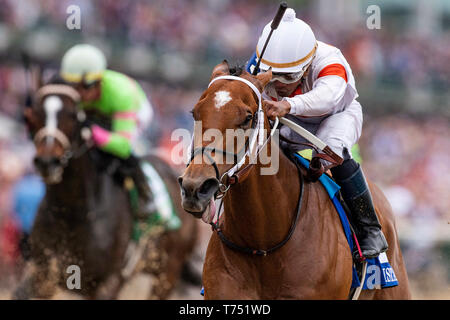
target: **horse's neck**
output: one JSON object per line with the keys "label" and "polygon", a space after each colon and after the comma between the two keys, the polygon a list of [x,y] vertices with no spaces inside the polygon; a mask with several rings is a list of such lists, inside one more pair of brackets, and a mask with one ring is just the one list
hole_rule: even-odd
{"label": "horse's neck", "polygon": [[244,181],[233,186],[225,198],[225,213],[224,230],[230,238],[240,244],[263,249],[281,242],[287,234],[295,214],[300,190],[300,185],[296,167],[280,150],[279,155],[279,167],[276,174],[266,175],[260,174],[263,168],[260,164],[256,164],[249,175]]}

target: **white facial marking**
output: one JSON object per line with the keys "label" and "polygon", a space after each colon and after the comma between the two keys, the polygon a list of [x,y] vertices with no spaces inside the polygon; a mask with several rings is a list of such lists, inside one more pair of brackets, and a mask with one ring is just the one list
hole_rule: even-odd
{"label": "white facial marking", "polygon": [[[44,104],[44,108],[46,115],[46,122],[45,126],[49,133],[55,132],[57,129],[57,113],[61,110],[63,106],[63,102],[59,97],[55,96],[50,96],[45,99]],[[48,148],[54,143],[54,136],[50,134],[46,136],[46,144]]]}
{"label": "white facial marking", "polygon": [[44,104],[44,109],[46,113],[46,123],[45,125],[47,129],[51,131],[56,129],[57,127],[57,113],[61,110],[63,105],[62,101],[59,97],[55,96],[50,96],[45,99]]}
{"label": "white facial marking", "polygon": [[229,92],[227,91],[219,91],[215,93],[215,99],[214,97],[215,102],[215,106],[218,110],[219,109],[230,101],[232,100],[232,99]]}

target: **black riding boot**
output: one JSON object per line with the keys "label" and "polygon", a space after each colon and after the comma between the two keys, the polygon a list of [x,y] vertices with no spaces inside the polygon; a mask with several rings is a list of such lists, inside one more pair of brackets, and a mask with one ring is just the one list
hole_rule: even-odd
{"label": "black riding boot", "polygon": [[360,242],[360,246],[362,251],[362,255],[367,258],[372,258],[377,257],[380,253],[385,252],[388,248],[387,242],[381,230],[381,226],[378,219],[374,208],[370,191],[360,165],[352,159],[344,160],[342,165],[331,169],[333,176],[341,187],[341,193],[347,206],[349,207],[351,214],[350,218],[353,223],[356,233]]}

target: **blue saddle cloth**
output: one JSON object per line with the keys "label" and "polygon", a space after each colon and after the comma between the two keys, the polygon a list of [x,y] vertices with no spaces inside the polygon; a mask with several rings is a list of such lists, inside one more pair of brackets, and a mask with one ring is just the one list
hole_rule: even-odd
{"label": "blue saddle cloth", "polygon": [[[390,265],[385,252],[378,257],[371,259],[366,259],[367,263],[367,267],[366,276],[363,289],[377,289],[397,286],[398,282],[394,271]],[[338,197],[338,191],[340,190],[340,186],[331,178],[323,173],[319,180],[327,192],[335,207],[340,219],[351,252],[354,250],[354,244],[349,221],[341,203]],[[309,169],[309,161],[297,153],[293,153],[300,164]],[[353,266],[353,275],[352,288],[359,287],[360,285],[360,281],[357,275],[355,266]]]}

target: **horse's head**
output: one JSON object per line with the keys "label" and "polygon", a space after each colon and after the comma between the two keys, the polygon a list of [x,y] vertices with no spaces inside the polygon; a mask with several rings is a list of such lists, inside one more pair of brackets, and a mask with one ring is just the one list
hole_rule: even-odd
{"label": "horse's head", "polygon": [[182,197],[182,207],[197,218],[202,217],[205,222],[211,222],[213,202],[223,184],[222,177],[231,169],[236,168],[236,164],[249,160],[244,157],[255,143],[256,136],[250,132],[255,132],[257,126],[264,128],[264,124],[267,120],[261,109],[261,92],[272,77],[271,71],[255,76],[241,70],[231,78],[229,64],[225,61],[215,67],[212,73],[210,85],[202,95],[192,111],[195,122],[191,161],[184,173],[179,179]]}
{"label": "horse's head", "polygon": [[53,184],[61,182],[63,170],[67,164],[68,160],[72,157],[74,145],[79,145],[81,140],[80,132],[81,124],[84,120],[84,113],[77,107],[80,101],[80,97],[77,91],[68,85],[56,84],[51,84],[42,87],[36,92],[33,106],[26,109],[24,113],[27,124],[33,138],[36,149],[36,153],[34,161],[36,167],[44,179],[46,183]]}

